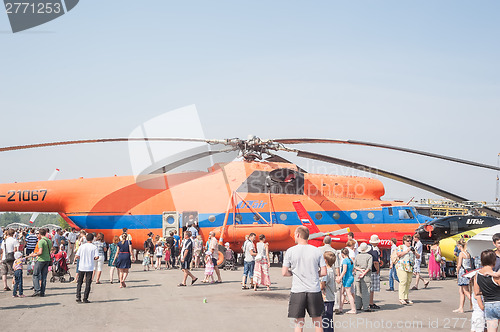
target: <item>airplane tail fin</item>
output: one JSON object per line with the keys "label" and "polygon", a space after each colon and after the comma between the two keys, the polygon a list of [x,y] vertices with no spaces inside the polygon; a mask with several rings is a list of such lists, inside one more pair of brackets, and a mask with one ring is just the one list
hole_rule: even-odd
{"label": "airplane tail fin", "polygon": [[319,233],[320,231],[316,224],[313,221],[304,207],[300,201],[296,201],[292,203],[294,207],[303,226],[307,227],[309,230],[310,234]]}

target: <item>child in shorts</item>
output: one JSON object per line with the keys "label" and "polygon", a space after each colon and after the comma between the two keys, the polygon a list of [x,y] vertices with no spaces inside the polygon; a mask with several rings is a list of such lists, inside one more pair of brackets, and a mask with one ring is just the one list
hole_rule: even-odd
{"label": "child in shorts", "polygon": [[156,260],[155,269],[161,269],[161,262],[163,255],[163,245],[160,243],[159,242],[156,246],[155,250],[155,254]]}
{"label": "child in shorts", "polygon": [[147,250],[144,252],[143,263],[142,263],[144,271],[146,271],[146,266],[149,272],[151,264],[150,254]]}

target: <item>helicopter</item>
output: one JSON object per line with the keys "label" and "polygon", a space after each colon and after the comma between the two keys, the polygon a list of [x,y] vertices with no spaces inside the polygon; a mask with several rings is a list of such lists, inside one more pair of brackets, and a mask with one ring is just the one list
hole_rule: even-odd
{"label": "helicopter", "polygon": [[[306,219],[314,220],[318,235],[331,234],[333,247],[340,248],[346,244],[346,228],[355,233],[358,241],[367,241],[372,234],[378,234],[383,244],[390,247],[390,239],[395,236],[400,243],[404,234],[413,234],[418,226],[431,220],[403,202],[380,200],[385,193],[383,182],[372,178],[309,173],[276,153],[281,152],[294,153],[299,157],[357,169],[408,184],[456,201],[468,201],[463,197],[405,176],[366,165],[330,156],[288,147],[297,144],[339,144],[363,146],[400,151],[498,171],[498,167],[432,153],[399,147],[361,141],[305,138],[287,139],[261,139],[254,136],[247,139],[153,138],[149,137],[96,139],[53,142],[0,148],[0,152],[67,145],[132,141],[145,142],[196,142],[223,148],[192,152],[140,176],[120,176],[66,180],[0,184],[0,211],[35,212],[57,212],[69,225],[92,232],[102,232],[108,242],[115,235],[120,235],[125,227],[132,236],[134,249],[142,249],[142,244],[150,232],[166,235],[175,230],[180,231],[191,220],[199,226],[201,236],[206,239],[209,232],[215,231],[220,245],[227,241],[235,252],[240,252],[246,235],[252,232],[265,235],[272,251],[283,251],[294,245],[294,231]],[[236,151],[241,160],[213,164],[206,171],[170,172],[178,167],[205,157]],[[483,206],[482,211],[495,216],[500,216],[499,212]],[[308,215],[300,214],[293,202],[299,202]],[[219,260],[223,259],[222,251]]]}
{"label": "helicopter", "polygon": [[468,239],[494,226],[500,225],[500,220],[494,217],[466,215],[459,215],[457,216],[450,216],[429,221],[418,227],[415,232],[419,234],[421,242],[425,246],[429,246],[438,240],[442,256],[446,258],[449,261],[456,261],[455,248],[458,241],[460,238]]}

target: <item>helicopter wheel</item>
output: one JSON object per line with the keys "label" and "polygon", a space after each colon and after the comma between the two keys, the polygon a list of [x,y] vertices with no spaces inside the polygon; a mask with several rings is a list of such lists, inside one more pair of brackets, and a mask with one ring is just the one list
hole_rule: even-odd
{"label": "helicopter wheel", "polygon": [[224,266],[225,262],[225,247],[222,245],[218,245],[218,252],[217,267],[221,268]]}

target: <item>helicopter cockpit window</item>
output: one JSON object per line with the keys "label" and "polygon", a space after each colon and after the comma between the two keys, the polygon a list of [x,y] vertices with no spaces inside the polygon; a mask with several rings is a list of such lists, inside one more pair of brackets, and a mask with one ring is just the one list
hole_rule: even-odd
{"label": "helicopter cockpit window", "polygon": [[261,193],[285,194],[304,195],[304,175],[301,173],[291,169],[281,168],[282,169],[277,169],[270,172],[260,171],[254,171],[240,186],[236,192]]}
{"label": "helicopter cockpit window", "polygon": [[398,211],[400,220],[404,220],[413,219],[413,215],[410,210],[404,209],[402,209]]}

